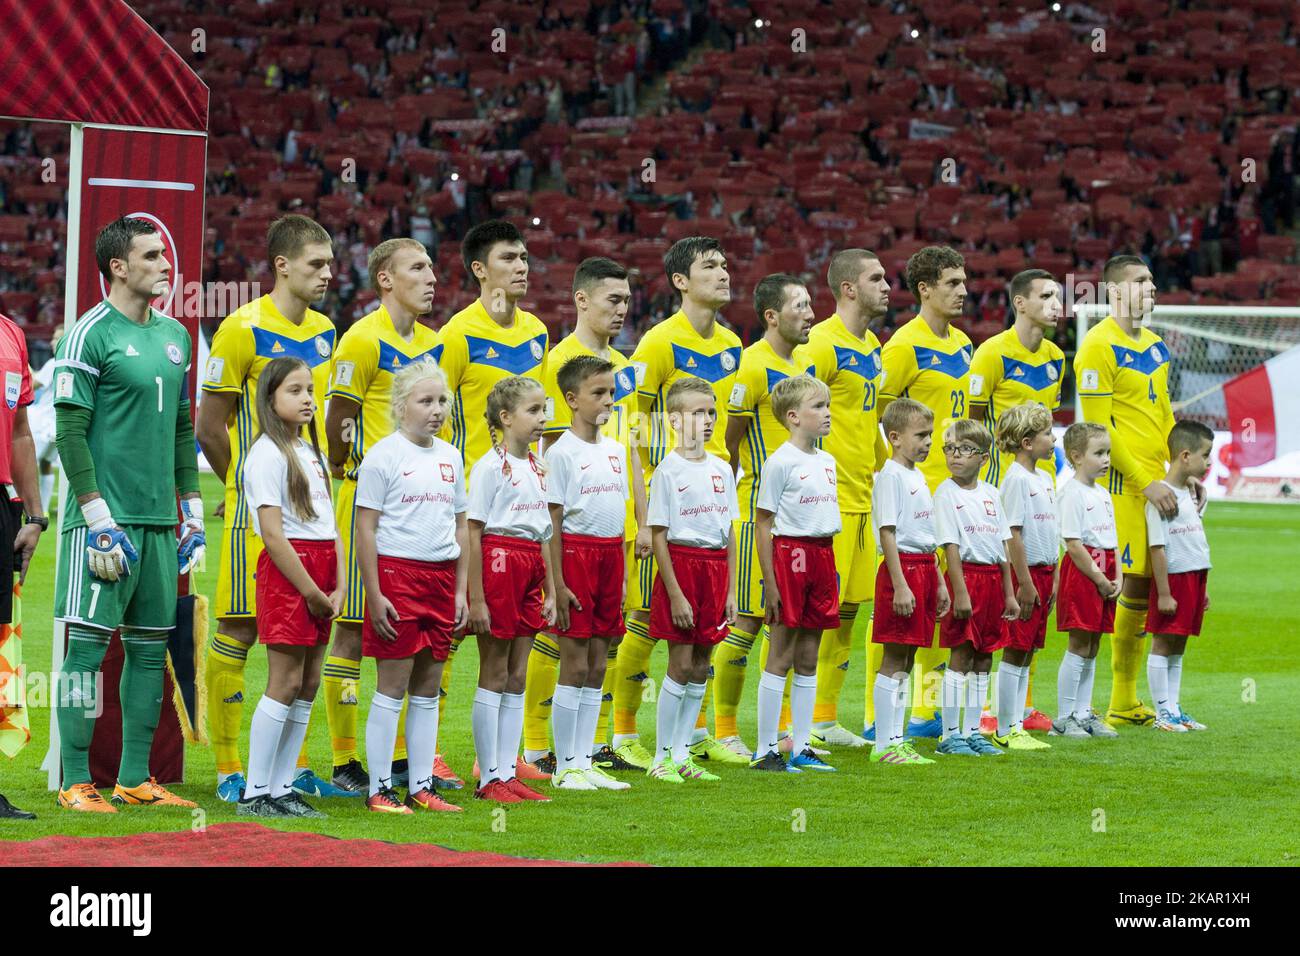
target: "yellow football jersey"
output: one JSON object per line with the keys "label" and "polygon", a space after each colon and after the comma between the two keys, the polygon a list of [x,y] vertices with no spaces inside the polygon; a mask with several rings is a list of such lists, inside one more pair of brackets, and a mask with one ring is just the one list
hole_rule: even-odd
{"label": "yellow football jersey", "polygon": [[[1037,352],[1031,352],[1021,341],[1012,327],[984,341],[974,352],[970,377],[970,403],[973,408],[987,406],[986,424],[995,435],[997,417],[1011,407],[1029,402],[1038,402],[1054,413],[1060,406],[1064,353],[1056,343],[1044,338]],[[982,479],[998,487],[1013,457],[1000,453],[995,442]],[[1056,471],[1054,458],[1038,462],[1038,467],[1055,478]]]}
{"label": "yellow football jersey", "polygon": [[639,438],[643,450],[642,461],[648,483],[655,468],[674,447],[676,436],[668,423],[665,403],[668,390],[681,377],[697,377],[709,382],[713,389],[717,405],[717,420],[711,441],[706,446],[707,452],[728,462],[729,456],[725,443],[727,403],[742,356],[742,342],[734,332],[716,323],[709,338],[701,337],[681,310],[644,333],[632,357],[642,407],[648,404],[646,433]]}
{"label": "yellow football jersey", "polygon": [[1131,337],[1109,315],[1087,332],[1073,362],[1077,386],[1081,399],[1084,419],[1107,425],[1112,439],[1109,489],[1112,494],[1138,495],[1150,482],[1163,478],[1166,472],[1168,435],[1174,424],[1168,388],[1170,352],[1160,337],[1149,329],[1141,328]]}
{"label": "yellow football jersey", "polygon": [[895,332],[883,348],[883,379],[881,385],[881,412],[894,398],[907,397],[928,407],[934,414],[933,441],[927,458],[918,464],[932,492],[949,474],[942,448],[944,431],[952,421],[968,417],[970,371],[973,349],[968,336],[955,326],[950,326],[946,338],[938,337],[919,314]]}
{"label": "yellow football jersey", "polygon": [[475,299],[469,306],[452,316],[439,332],[439,342],[443,349],[440,361],[454,399],[449,420],[442,436],[462,453],[467,481],[474,463],[492,447],[485,418],[487,396],[498,381],[517,375],[526,375],[542,381],[546,370],[548,335],[545,325],[533,314],[516,307],[513,324],[503,327],[493,320],[479,299]]}
{"label": "yellow football jersey", "polygon": [[831,431],[820,444],[836,459],[839,505],[844,514],[870,513],[874,474],[890,454],[878,425],[878,402],[882,373],[882,350],[878,339],[868,328],[861,339],[846,328],[838,313],[814,325],[804,352],[814,368],[814,375],[829,386],[831,393]]}
{"label": "yellow football jersey", "polygon": [[239,398],[228,421],[231,461],[226,477],[226,492],[235,496],[236,512],[225,517],[232,527],[248,528],[249,524],[243,491],[243,464],[259,432],[256,410],[256,390],[261,372],[272,359],[284,356],[300,357],[311,367],[317,408],[316,421],[319,439],[324,444],[324,407],[336,330],[331,320],[321,313],[308,309],[301,324],[295,325],[282,315],[269,295],[264,295],[234,311],[223,320],[213,338],[202,385],[204,392],[239,394]]}
{"label": "yellow football jersey", "polygon": [[[569,334],[548,353],[543,380],[548,402],[547,409],[548,423],[545,429],[545,434],[557,436],[571,426],[572,412],[559,389],[557,379],[559,370],[569,360],[578,356],[595,354],[580,341],[576,334]],[[631,446],[630,425],[637,406],[635,371],[627,358],[611,347],[607,358],[614,366],[614,403],[609,420],[602,429],[602,433],[617,441],[628,450],[630,463]],[[626,532],[628,537],[634,537],[637,530],[633,500],[630,496],[628,502]]]}
{"label": "yellow football jersey", "polygon": [[780,357],[765,339],[761,339],[744,349],[727,404],[727,414],[747,418],[747,427],[741,439],[738,451],[741,473],[737,486],[741,520],[753,523],[760,489],[762,468],[769,455],[785,442],[790,435],[785,426],[775,418],[771,402],[771,391],[781,379],[805,373],[816,374],[801,346],[796,348],[789,362]]}
{"label": "yellow football jersey", "polygon": [[435,331],[417,321],[413,327],[411,341],[407,341],[398,334],[386,307],[382,305],[359,320],[342,336],[333,362],[328,397],[340,396],[358,403],[361,408],[345,470],[346,477],[355,480],[367,449],[392,432],[395,427],[391,417],[392,377],[402,368],[413,362],[429,358],[437,361],[442,351]]}

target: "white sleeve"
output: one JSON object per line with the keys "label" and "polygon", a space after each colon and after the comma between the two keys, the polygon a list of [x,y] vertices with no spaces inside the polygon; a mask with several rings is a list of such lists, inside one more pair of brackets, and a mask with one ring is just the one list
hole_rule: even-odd
{"label": "white sleeve", "polygon": [[878,528],[897,527],[901,506],[901,486],[896,476],[882,470],[878,475],[874,486],[872,508],[877,517]]}
{"label": "white sleeve", "polygon": [[276,446],[270,445],[267,449],[269,453],[258,453],[251,456],[245,467],[245,488],[248,507],[254,511],[263,506],[273,506],[283,508],[287,471],[287,462]]}
{"label": "white sleeve", "polygon": [[724,465],[721,469],[723,473],[729,504],[729,519],[732,521],[739,521],[741,516],[739,507],[737,486],[733,475],[729,465]]}
{"label": "white sleeve", "polygon": [[1005,483],[1001,491],[1001,510],[1007,527],[1024,527],[1026,523],[1028,492],[1028,485],[1021,480],[1017,474]]}
{"label": "white sleeve", "polygon": [[661,466],[655,473],[651,481],[647,512],[647,526],[669,527],[671,523],[670,493],[664,489],[672,487],[673,481],[667,469]]}
{"label": "white sleeve", "polygon": [[957,518],[954,497],[948,488],[938,490],[934,498],[934,522],[936,538],[936,544],[941,547],[947,544],[960,544],[959,522]]}
{"label": "white sleeve", "polygon": [[762,466],[761,472],[760,489],[756,508],[775,514],[778,509],[787,478],[788,470],[783,463],[773,457],[769,457]]}
{"label": "white sleeve", "polygon": [[355,500],[355,505],[383,512],[390,480],[386,466],[387,462],[383,460],[384,456],[375,454],[373,450],[364,457],[358,471],[357,486]]}
{"label": "white sleeve", "polygon": [[547,468],[546,497],[547,503],[569,507],[568,494],[572,471],[569,460],[565,452],[552,444],[545,458]]}
{"label": "white sleeve", "polygon": [[1082,539],[1086,509],[1083,496],[1067,486],[1060,499],[1060,522],[1061,536],[1063,540]]}
{"label": "white sleeve", "polygon": [[454,473],[453,512],[458,515],[464,513],[468,510],[468,497],[463,472],[463,461],[458,453],[451,455]]}
{"label": "white sleeve", "polygon": [[476,467],[472,472],[468,498],[468,519],[487,524],[493,502],[497,491],[500,473],[499,467],[487,467],[480,469]]}
{"label": "white sleeve", "polygon": [[1147,528],[1148,546],[1167,546],[1167,523],[1153,504],[1148,501],[1145,505],[1145,515]]}

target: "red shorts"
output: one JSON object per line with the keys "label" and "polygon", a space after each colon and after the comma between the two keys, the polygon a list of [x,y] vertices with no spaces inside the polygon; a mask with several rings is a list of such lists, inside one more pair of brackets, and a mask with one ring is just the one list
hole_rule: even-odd
{"label": "red shorts", "polygon": [[937,570],[934,552],[919,554],[900,552],[899,557],[903,575],[915,599],[915,607],[910,617],[899,617],[893,610],[894,587],[887,565],[883,560],[877,569],[873,614],[873,642],[925,647],[933,646],[937,605]]}
{"label": "red shorts", "polygon": [[1158,609],[1158,596],[1154,578],[1151,585],[1146,623],[1147,633],[1192,636],[1200,634],[1205,610],[1206,593],[1209,569],[1167,575],[1171,594],[1177,602],[1177,609],[1174,615],[1162,615]]}
{"label": "red shorts", "polygon": [[[1032,616],[1027,620],[1016,619],[1008,622],[1009,638],[1006,648],[1024,652],[1028,652],[1045,647],[1045,637],[1049,612],[1047,606],[1051,595],[1054,565],[1038,565],[1029,567],[1031,581],[1039,597],[1039,602],[1034,608]],[[1018,589],[1019,583],[1012,568],[1012,579]]]}
{"label": "red shorts", "polygon": [[[328,643],[331,625],[330,619],[313,617],[309,611],[306,600],[273,562],[268,548],[259,555],[256,578],[257,626],[260,643],[311,647]],[[289,539],[288,543],[298,556],[311,580],[327,595],[337,588],[337,558],[334,540]]]}
{"label": "red shorts", "polygon": [[730,583],[726,549],[709,549],[670,544],[668,549],[676,579],[693,613],[694,625],[690,630],[679,629],[673,624],[670,600],[660,577],[656,575],[651,596],[649,634],[652,639],[710,646],[720,643],[728,634],[725,612]]}
{"label": "red shorts", "polygon": [[624,540],[621,536],[608,538],[564,533],[562,543],[562,570],[565,583],[583,609],[570,605],[570,626],[564,632],[556,628],[553,633],[557,636],[579,639],[622,636],[624,630],[623,603],[625,576]]}
{"label": "red shorts", "polygon": [[[1057,631],[1062,632],[1077,630],[1098,634],[1113,633],[1116,601],[1103,599],[1094,583],[1083,574],[1067,554],[1062,560],[1057,609]],[[1085,548],[1105,576],[1113,580],[1116,564],[1115,549]]]}
{"label": "red shorts", "polygon": [[378,572],[381,592],[395,608],[399,619],[394,625],[398,637],[391,642],[384,639],[373,629],[369,600],[366,604],[362,627],[363,655],[383,659],[407,659],[428,647],[435,661],[445,661],[448,657],[454,626],[456,560],[431,562],[380,555],[378,559]]}
{"label": "red shorts", "polygon": [[991,653],[1005,646],[1008,640],[1007,622],[1002,617],[1005,605],[1000,566],[996,565],[962,563],[962,570],[966,588],[971,600],[972,615],[964,620],[956,620],[951,609],[940,621],[940,647],[951,648],[970,642],[977,653]]}
{"label": "red shorts", "polygon": [[483,560],[482,581],[493,637],[508,640],[520,637],[532,637],[542,629],[543,585],[546,578],[540,543],[521,538],[485,534],[480,541]]}
{"label": "red shorts", "polygon": [[781,623],[790,628],[813,629],[821,630],[839,628],[839,592],[832,537],[818,538],[775,536],[773,540],[773,572],[782,600]]}

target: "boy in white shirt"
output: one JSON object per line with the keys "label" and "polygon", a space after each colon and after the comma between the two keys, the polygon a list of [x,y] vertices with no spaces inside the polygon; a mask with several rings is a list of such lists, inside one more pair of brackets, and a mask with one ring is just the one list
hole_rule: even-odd
{"label": "boy in white shirt", "polygon": [[552,635],[560,653],[559,677],[553,697],[552,716],[557,765],[552,784],[559,789],[592,790],[624,790],[630,787],[592,764],[591,756],[600,709],[609,645],[625,630],[622,609],[625,588],[624,533],[630,489],[626,448],[600,431],[610,418],[615,391],[614,364],[594,355],[578,355],[557,370],[557,388],[571,411],[571,425],[545,452],[548,471],[547,496],[553,531],[549,545],[555,586],[556,618]]}
{"label": "boy in white shirt", "polygon": [[1069,644],[1058,673],[1058,715],[1049,734],[1073,738],[1119,736],[1092,711],[1091,701],[1100,636],[1113,631],[1116,599],[1121,591],[1122,573],[1116,559],[1117,533],[1110,493],[1096,483],[1110,468],[1110,439],[1106,427],[1096,422],[1075,422],[1064,434],[1064,449],[1076,473],[1061,491],[1057,506],[1068,560],[1063,562],[1057,609],[1057,629],[1069,633]]}
{"label": "boy in white shirt", "polygon": [[[770,649],[758,689],[758,748],[750,767],[763,770],[834,770],[814,753],[810,745],[819,647],[823,630],[839,627],[839,593],[833,545],[834,536],[841,530],[835,458],[815,445],[830,432],[830,390],[826,384],[805,374],[782,379],[770,392],[773,416],[789,430],[790,438],[769,455],[762,467],[755,525],[759,560],[765,585],[764,601],[770,632]],[[789,767],[779,752],[778,730],[785,675],[794,667],[791,696],[793,746]]]}
{"label": "boy in white shirt", "polygon": [[961,418],[945,429],[943,451],[951,476],[937,487],[934,501],[937,544],[944,548],[953,605],[940,624],[940,646],[950,649],[950,659],[943,678],[941,695],[943,736],[936,752],[943,755],[998,756],[1002,753],[979,733],[979,721],[989,686],[992,654],[1008,642],[1007,621],[1019,615],[1005,544],[1011,536],[996,487],[978,478],[991,453],[992,436],[982,423]]}
{"label": "boy in white shirt", "polygon": [[1207,579],[1211,565],[1208,545],[1199,511],[1189,488],[1189,478],[1203,478],[1209,467],[1214,432],[1202,423],[1181,420],[1171,430],[1168,443],[1171,464],[1165,481],[1175,492],[1179,508],[1174,518],[1164,519],[1152,504],[1145,505],[1152,580],[1146,628],[1153,638],[1147,665],[1148,681],[1158,711],[1154,727],[1162,731],[1183,732],[1208,729],[1181,709],[1179,697],[1183,657],[1188,635],[1200,635],[1204,612],[1208,609]]}
{"label": "boy in white shirt", "polygon": [[721,778],[696,765],[687,748],[704,697],[712,648],[726,637],[728,627],[736,620],[735,539],[732,522],[740,519],[736,483],[727,462],[704,451],[717,420],[716,398],[709,382],[692,377],[680,379],[671,386],[665,400],[668,421],[679,443],[658,465],[650,490],[648,516],[658,573],[653,586],[649,625],[650,638],[669,641],[669,666],[658,698],[655,757],[647,773],[652,779],[679,784],[687,780],[715,781]]}
{"label": "boy in white shirt", "polygon": [[998,419],[996,427],[999,450],[1015,459],[1007,467],[1000,491],[1003,510],[1011,535],[1007,548],[1020,614],[1009,623],[1008,644],[1004,647],[996,678],[997,726],[991,742],[1008,750],[1049,750],[1051,745],[1030,735],[1024,726],[1031,664],[1036,650],[1044,647],[1048,616],[1056,601],[1058,587],[1060,535],[1053,480],[1038,464],[1053,457],[1055,444],[1051,413],[1039,402],[1027,402],[1008,409]]}
{"label": "boy in white shirt", "polygon": [[904,737],[904,725],[909,705],[911,671],[917,648],[931,646],[935,620],[949,611],[950,597],[937,564],[933,501],[924,477],[915,464],[927,458],[932,440],[934,412],[915,400],[900,398],[888,404],[880,421],[893,455],[883,466],[874,484],[872,513],[878,547],[884,558],[877,570],[872,641],[885,647],[873,690],[876,719],[876,735],[870,761],[891,764],[929,764],[935,761],[918,754]]}

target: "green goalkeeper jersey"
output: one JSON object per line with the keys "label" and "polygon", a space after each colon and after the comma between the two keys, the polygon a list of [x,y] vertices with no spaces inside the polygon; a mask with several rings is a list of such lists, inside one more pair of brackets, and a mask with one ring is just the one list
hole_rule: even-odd
{"label": "green goalkeeper jersey", "polygon": [[[87,436],[98,488],[118,525],[174,526],[177,522],[175,465],[178,411],[189,407],[188,377],[192,346],[189,334],[182,324],[151,307],[147,323],[134,323],[105,300],[86,312],[58,345],[54,370],[55,406],[88,408],[92,415]],[[61,526],[65,529],[83,527],[86,523],[74,496],[69,496],[68,511]]]}

